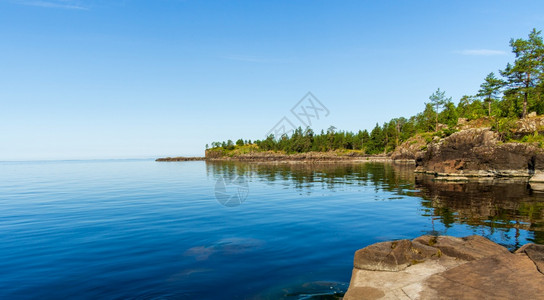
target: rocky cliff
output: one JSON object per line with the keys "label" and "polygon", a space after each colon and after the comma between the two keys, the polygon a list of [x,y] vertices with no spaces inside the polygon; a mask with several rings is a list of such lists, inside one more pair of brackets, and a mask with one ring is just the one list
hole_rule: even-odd
{"label": "rocky cliff", "polygon": [[486,176],[530,177],[537,171],[544,171],[544,151],[537,144],[525,143],[505,143],[501,142],[497,133],[487,128],[472,128],[457,132],[443,139],[429,143],[426,151],[417,154],[415,158],[416,162],[416,172],[422,172],[434,174],[440,176],[461,176],[465,177]]}
{"label": "rocky cliff", "polygon": [[415,160],[417,156],[425,152],[428,143],[424,137],[420,135],[416,135],[403,143],[396,148],[391,155],[391,159],[396,161],[403,160]]}

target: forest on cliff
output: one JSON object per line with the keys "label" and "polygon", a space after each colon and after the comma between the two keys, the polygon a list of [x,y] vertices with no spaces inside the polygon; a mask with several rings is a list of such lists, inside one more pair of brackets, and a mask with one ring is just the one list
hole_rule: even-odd
{"label": "forest on cliff", "polygon": [[[465,95],[455,104],[447,94],[439,88],[428,98],[424,111],[408,118],[402,117],[395,118],[381,125],[377,124],[372,130],[360,130],[356,132],[338,130],[332,126],[326,131],[315,132],[310,128],[298,128],[290,135],[285,134],[281,136],[269,135],[266,139],[253,141],[242,139],[211,143],[211,148],[206,144],[206,150],[227,152],[237,149],[243,152],[264,151],[281,151],[287,153],[293,153],[337,151],[348,151],[371,155],[391,152],[402,143],[417,134],[429,139],[435,136],[444,137],[458,131],[458,123],[479,120],[483,123],[491,125],[492,130],[497,131],[504,140],[514,139],[511,133],[516,121],[523,118],[544,114],[544,44],[541,31],[533,29],[526,39],[520,38],[510,40],[510,44],[515,60],[496,73],[491,72],[484,78],[477,93],[473,95]],[[530,141],[544,141],[536,132]]]}

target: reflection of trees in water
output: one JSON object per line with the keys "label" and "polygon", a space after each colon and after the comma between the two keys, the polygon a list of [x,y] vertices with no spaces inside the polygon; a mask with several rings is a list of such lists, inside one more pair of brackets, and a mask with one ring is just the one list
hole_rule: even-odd
{"label": "reflection of trees in water", "polygon": [[544,243],[544,194],[533,192],[525,181],[503,180],[494,180],[474,182],[442,182],[434,181],[428,176],[414,175],[412,166],[386,163],[358,163],[354,162],[338,163],[255,163],[233,162],[206,162],[208,176],[222,176],[231,180],[244,174],[250,181],[258,181],[270,185],[279,184],[310,192],[317,185],[332,190],[349,185],[373,186],[377,190],[382,190],[404,195],[416,196],[422,198],[422,215],[441,222],[448,229],[455,223],[467,224],[473,227],[474,233],[487,236],[497,233],[503,235],[503,241],[516,241],[520,230],[527,230],[533,233],[529,239],[537,243]]}
{"label": "reflection of trees in water", "polygon": [[409,188],[413,185],[414,175],[410,166],[379,163],[336,162],[312,163],[248,163],[227,161],[229,162],[206,162],[208,175],[217,176],[222,176],[226,178],[234,178],[241,175],[245,175],[251,180],[257,180],[271,185],[279,183],[291,185],[298,189],[311,191],[312,184],[323,183],[325,188],[332,189],[346,185],[373,185],[377,188],[401,193],[405,188]]}
{"label": "reflection of trees in water", "polygon": [[[424,215],[438,217],[445,227],[449,228],[454,223],[463,223],[473,226],[476,233],[484,235],[489,235],[499,232],[507,239],[519,237],[519,230],[528,230],[534,233],[534,242],[544,243],[544,195],[532,191],[525,181],[496,179],[492,180],[458,183],[432,181],[428,176],[416,176],[415,183],[417,191],[413,195],[423,198]],[[511,228],[515,233],[513,237],[508,236]]]}

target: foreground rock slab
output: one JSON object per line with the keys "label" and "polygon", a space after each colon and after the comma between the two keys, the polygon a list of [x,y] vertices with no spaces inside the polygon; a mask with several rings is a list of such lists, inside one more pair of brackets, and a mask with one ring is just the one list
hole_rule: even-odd
{"label": "foreground rock slab", "polygon": [[507,249],[483,237],[475,235],[463,238],[447,236],[422,236],[412,240],[404,240],[378,243],[357,251],[354,260],[354,267],[349,288],[344,298],[348,300],[357,299],[544,299],[544,275],[541,271],[544,267],[544,245],[528,244],[511,254]]}

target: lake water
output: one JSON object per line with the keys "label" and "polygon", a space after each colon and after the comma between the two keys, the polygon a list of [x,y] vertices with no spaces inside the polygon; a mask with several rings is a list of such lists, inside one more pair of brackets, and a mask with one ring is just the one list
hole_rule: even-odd
{"label": "lake water", "polygon": [[526,182],[496,181],[448,184],[435,182],[427,177],[415,176],[411,167],[374,163],[322,164],[261,164],[190,162],[156,162],[149,160],[113,160],[105,161],[6,162],[0,164],[0,299],[25,298],[55,299],[70,298],[142,298],[209,299],[323,299],[346,291],[351,274],[354,251],[370,244],[391,239],[412,238],[425,234],[445,234],[457,236],[480,234],[512,249],[527,242],[544,243],[544,195],[533,190]]}

